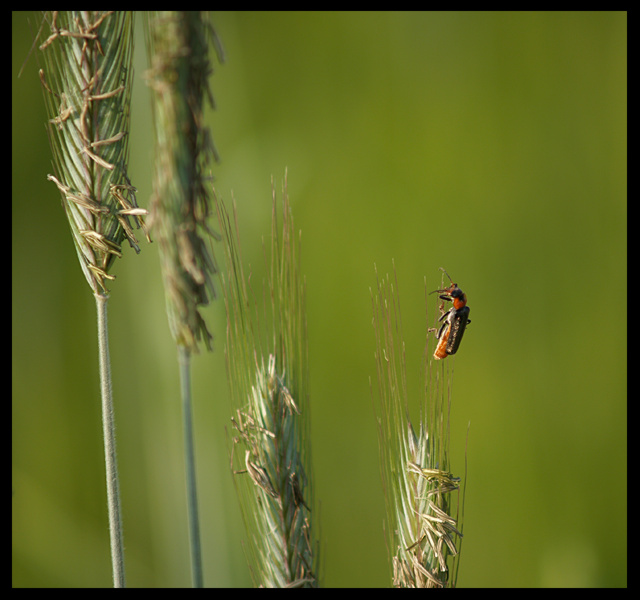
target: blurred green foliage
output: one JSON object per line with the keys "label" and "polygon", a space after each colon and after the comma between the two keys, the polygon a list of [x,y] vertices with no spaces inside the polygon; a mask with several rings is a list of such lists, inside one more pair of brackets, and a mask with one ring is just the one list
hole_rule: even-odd
{"label": "blurred green foliage", "polygon": [[[280,187],[286,166],[296,227],[302,229],[302,269],[307,279],[314,475],[322,535],[323,586],[387,586],[391,581],[382,527],[384,507],[369,381],[375,373],[370,287],[375,283],[373,263],[385,274],[396,260],[411,390],[420,399],[425,325],[424,276],[428,291],[439,286],[442,265],[468,294],[472,323],[454,363],[451,463],[455,475],[463,472],[467,423],[471,422],[464,538],[458,586],[623,586],[627,585],[626,232],[627,206],[627,15],[615,12],[457,13],[213,13],[213,20],[228,57],[211,82],[218,109],[207,116],[222,162],[214,171],[217,193],[237,200],[245,264],[251,264],[256,291],[263,280],[262,238],[269,241],[272,174]],[[80,271],[57,189],[45,177],[52,171],[36,52],[17,79],[39,23],[37,16],[12,13],[12,393],[13,586],[109,586],[111,582],[101,439],[94,304]],[[115,264],[110,305],[110,330],[128,581],[131,586],[186,586],[189,578],[178,381],[174,347],[167,325],[156,248],[151,244],[137,258],[131,251]],[[251,585],[242,550],[243,531],[229,471],[225,433],[231,415],[224,363],[224,306],[217,301],[208,311],[216,352],[195,357],[194,384],[197,455],[206,586]],[[148,93],[142,77],[147,66],[141,28],[138,23],[130,173],[141,206],[148,206],[152,166]]]}

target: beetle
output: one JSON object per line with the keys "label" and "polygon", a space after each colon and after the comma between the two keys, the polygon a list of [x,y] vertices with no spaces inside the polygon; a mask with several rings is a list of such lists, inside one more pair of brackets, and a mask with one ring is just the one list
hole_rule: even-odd
{"label": "beetle", "polygon": [[451,282],[451,286],[447,288],[436,290],[430,293],[440,293],[439,299],[453,302],[453,306],[445,313],[440,317],[439,322],[445,320],[436,335],[438,343],[434,352],[434,358],[439,360],[449,355],[455,354],[458,350],[467,325],[471,322],[469,318],[470,309],[467,305],[467,300],[466,295],[451,278],[444,268],[440,268],[447,276]]}

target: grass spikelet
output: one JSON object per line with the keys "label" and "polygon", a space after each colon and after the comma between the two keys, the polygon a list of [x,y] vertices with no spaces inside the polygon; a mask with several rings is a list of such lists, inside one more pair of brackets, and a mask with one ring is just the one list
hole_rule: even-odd
{"label": "grass spikelet", "polygon": [[425,370],[427,378],[423,408],[417,433],[410,420],[406,375],[405,354],[397,279],[392,283],[387,277],[377,281],[377,288],[372,297],[376,343],[376,360],[379,398],[374,403],[376,407],[382,478],[387,516],[387,532],[394,587],[455,587],[459,549],[456,543],[462,535],[457,517],[452,516],[451,493],[459,490],[460,479],[449,472],[448,443],[448,407],[442,398],[444,392],[439,385],[432,386],[430,353],[426,353]]}
{"label": "grass spikelet", "polygon": [[312,530],[312,492],[310,466],[306,323],[304,308],[305,286],[299,271],[299,241],[296,237],[287,194],[285,177],[282,234],[279,234],[275,189],[273,195],[272,239],[264,294],[266,305],[259,309],[251,286],[243,271],[235,207],[232,222],[222,202],[215,199],[224,242],[227,270],[223,283],[227,316],[227,366],[235,411],[232,423],[235,430],[231,454],[232,469],[248,536],[247,555],[255,585],[266,587],[317,587],[317,573]]}
{"label": "grass spikelet", "polygon": [[81,267],[94,294],[107,293],[105,281],[115,278],[108,273],[114,259],[122,256],[121,245],[125,238],[137,253],[140,249],[133,228],[144,228],[143,216],[148,212],[138,207],[134,188],[127,175],[130,102],[132,87],[133,13],[117,11],[55,11],[45,16],[50,26],[50,35],[40,46],[46,67],[40,72],[49,120],[48,125],[55,175],[47,176],[60,191]]}
{"label": "grass spikelet", "polygon": [[204,124],[203,112],[205,96],[213,101],[208,81],[212,68],[208,58],[210,42],[214,34],[205,14],[189,11],[150,12],[146,30],[150,67],[147,76],[153,99],[153,113],[156,137],[154,188],[151,204],[152,217],[151,226],[158,243],[165,289],[167,311],[171,332],[178,345],[197,352],[199,342],[203,342],[210,350],[212,337],[199,309],[215,297],[212,276],[216,271],[215,261],[209,249],[209,238],[218,236],[209,229],[206,220],[211,214],[208,170],[217,156],[208,128]]}

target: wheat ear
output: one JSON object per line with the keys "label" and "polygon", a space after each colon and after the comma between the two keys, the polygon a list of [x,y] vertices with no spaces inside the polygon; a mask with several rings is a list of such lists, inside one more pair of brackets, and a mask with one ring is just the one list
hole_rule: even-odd
{"label": "wheat ear", "polygon": [[59,189],[82,270],[96,300],[97,310],[103,423],[113,575],[115,587],[123,587],[125,583],[124,559],[115,438],[115,431],[107,327],[107,307],[108,293],[105,280],[116,279],[109,271],[115,258],[122,256],[122,243],[125,238],[137,253],[140,249],[132,226],[144,228],[143,216],[148,212],[138,207],[134,189],[127,175],[130,104],[132,86],[133,14],[129,12],[72,11],[45,13],[45,19],[50,26],[50,36],[40,45],[46,67],[40,71],[49,119],[48,128],[55,174],[47,176]]}
{"label": "wheat ear", "polygon": [[243,269],[235,207],[232,222],[222,202],[215,200],[222,233],[227,267],[223,285],[227,315],[227,367],[235,412],[232,423],[235,430],[231,453],[232,470],[248,537],[247,554],[250,567],[256,585],[266,587],[317,587],[316,555],[312,534],[312,492],[310,466],[308,367],[305,308],[305,284],[299,270],[299,241],[296,237],[287,193],[285,177],[282,234],[280,234],[276,210],[276,195],[274,189],[270,261],[265,250],[267,273],[264,292],[265,306],[259,308]]}
{"label": "wheat ear", "polygon": [[430,380],[430,354],[425,366],[426,381],[423,408],[417,433],[410,421],[403,336],[397,282],[394,269],[394,283],[387,277],[377,281],[376,291],[372,295],[376,349],[378,399],[374,402],[377,414],[381,469],[387,516],[386,529],[393,576],[393,585],[397,587],[439,587],[454,586],[457,569],[448,565],[450,556],[457,560],[459,552],[455,542],[462,534],[457,521],[451,514],[451,494],[459,490],[460,479],[449,472],[448,443],[448,403],[443,401],[444,391]]}
{"label": "wheat ear", "polygon": [[202,341],[210,351],[212,337],[199,309],[215,297],[212,277],[217,270],[209,246],[213,232],[208,228],[210,183],[206,174],[216,155],[208,128],[204,124],[203,110],[205,97],[213,101],[208,81],[212,69],[209,60],[209,46],[216,36],[209,24],[207,15],[199,12],[167,11],[147,13],[146,32],[150,68],[146,76],[151,89],[155,136],[155,168],[151,226],[158,243],[165,290],[166,306],[170,329],[177,345],[181,384],[189,533],[193,587],[203,587],[203,576],[197,498],[195,456],[192,421],[190,357]]}

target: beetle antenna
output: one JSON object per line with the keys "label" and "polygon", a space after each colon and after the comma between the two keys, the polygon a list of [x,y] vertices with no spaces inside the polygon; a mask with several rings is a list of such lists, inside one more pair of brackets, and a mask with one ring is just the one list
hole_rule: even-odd
{"label": "beetle antenna", "polygon": [[440,270],[444,272],[447,276],[452,284],[454,283],[452,279],[444,268],[440,267]]}

